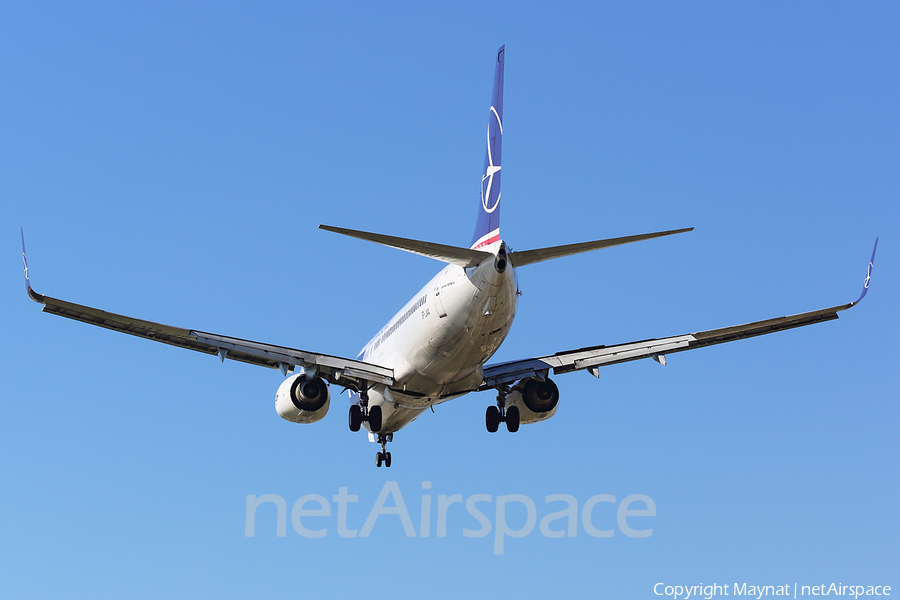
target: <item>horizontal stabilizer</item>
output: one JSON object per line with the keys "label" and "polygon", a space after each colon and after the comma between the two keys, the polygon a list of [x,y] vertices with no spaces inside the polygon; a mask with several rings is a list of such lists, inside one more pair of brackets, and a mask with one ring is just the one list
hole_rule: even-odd
{"label": "horizontal stabilizer", "polygon": [[380,244],[438,260],[447,263],[465,267],[475,266],[494,256],[490,253],[471,249],[379,234],[323,225],[319,225],[320,229]]}
{"label": "horizontal stabilizer", "polygon": [[552,259],[619,245],[692,231],[693,228],[681,229],[601,240],[530,250],[511,252],[509,256],[511,263],[517,267]]}

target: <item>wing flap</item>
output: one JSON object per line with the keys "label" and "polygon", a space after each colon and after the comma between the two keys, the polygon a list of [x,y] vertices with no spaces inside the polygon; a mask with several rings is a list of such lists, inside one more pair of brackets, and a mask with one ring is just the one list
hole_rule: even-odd
{"label": "wing flap", "polygon": [[528,376],[543,375],[551,368],[554,374],[559,374],[664,354],[680,350],[689,349],[690,344],[697,339],[692,335],[682,335],[669,338],[655,339],[610,346],[603,345],[564,352],[544,357],[494,365],[487,365],[484,369],[484,387],[492,387],[513,382]]}
{"label": "wing flap", "polygon": [[838,313],[855,305],[851,303],[825,309],[735,326],[664,338],[608,346],[604,345],[557,353],[553,355],[493,365],[486,365],[484,369],[484,380],[481,389],[486,389],[515,382],[525,377],[547,374],[551,368],[554,374],[559,374],[646,358],[652,358],[669,354],[747,338],[837,319]]}

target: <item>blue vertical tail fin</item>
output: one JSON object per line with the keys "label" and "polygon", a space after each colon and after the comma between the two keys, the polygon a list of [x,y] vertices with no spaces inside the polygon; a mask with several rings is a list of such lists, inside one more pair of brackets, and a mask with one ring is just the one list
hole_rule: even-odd
{"label": "blue vertical tail fin", "polygon": [[500,196],[503,101],[503,93],[505,46],[501,46],[497,53],[487,133],[484,167],[481,184],[480,203],[476,225],[471,245],[471,249],[480,249],[499,241],[499,208]]}

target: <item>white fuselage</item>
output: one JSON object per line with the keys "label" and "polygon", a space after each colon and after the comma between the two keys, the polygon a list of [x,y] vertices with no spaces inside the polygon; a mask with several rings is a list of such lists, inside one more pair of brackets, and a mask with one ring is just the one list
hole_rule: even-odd
{"label": "white fuselage", "polygon": [[390,433],[396,431],[413,421],[423,410],[477,388],[482,380],[482,366],[497,350],[509,332],[516,312],[518,286],[513,266],[507,263],[506,269],[499,273],[492,258],[475,267],[448,265],[417,293],[362,350],[359,359],[392,369],[396,383],[391,387],[377,386],[369,391],[369,404],[382,406],[383,422],[380,433]]}

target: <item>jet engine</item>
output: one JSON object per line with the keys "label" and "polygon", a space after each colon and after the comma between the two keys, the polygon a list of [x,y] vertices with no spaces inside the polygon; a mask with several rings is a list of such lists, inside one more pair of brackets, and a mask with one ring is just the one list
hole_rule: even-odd
{"label": "jet engine", "polygon": [[559,390],[555,383],[548,378],[541,380],[534,378],[529,378],[520,381],[511,389],[506,398],[506,407],[516,406],[519,411],[519,423],[524,424],[535,423],[549,419],[556,413],[559,397]]}
{"label": "jet engine", "polygon": [[327,413],[330,403],[330,393],[328,387],[323,379],[309,376],[300,372],[284,380],[276,392],[276,411],[283,419],[297,423],[312,423],[321,420]]}

